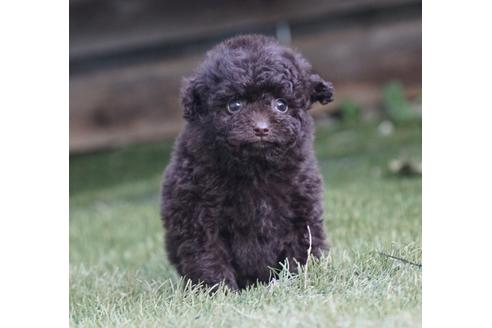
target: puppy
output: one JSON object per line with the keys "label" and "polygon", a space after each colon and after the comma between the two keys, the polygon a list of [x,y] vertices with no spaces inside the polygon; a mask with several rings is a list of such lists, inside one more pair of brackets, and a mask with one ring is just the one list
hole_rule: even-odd
{"label": "puppy", "polygon": [[308,257],[308,249],[317,258],[327,248],[322,220],[322,199],[323,185],[313,150],[313,120],[307,111],[315,101],[325,104],[333,100],[333,85],[311,71],[311,66],[300,54],[279,44],[272,38],[255,35],[246,35],[228,39],[208,52],[205,59],[192,76],[185,81],[181,96],[186,126],[177,139],[170,163],[165,172],[163,181],[161,215],[166,234],[165,243],[169,259],[180,274],[196,283],[201,282],[210,286],[223,282],[232,290],[241,289],[258,282],[268,282],[272,276],[270,268],[279,268],[281,263],[288,261],[290,271],[296,271],[297,262],[304,264]]}

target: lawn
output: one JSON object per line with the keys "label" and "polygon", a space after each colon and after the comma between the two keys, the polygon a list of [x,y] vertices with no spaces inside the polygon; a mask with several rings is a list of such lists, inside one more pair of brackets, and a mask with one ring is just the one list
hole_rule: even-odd
{"label": "lawn", "polygon": [[230,326],[251,327],[415,327],[421,326],[422,269],[418,266],[385,256],[381,252],[417,263],[421,263],[421,177],[398,177],[387,171],[389,160],[403,156],[416,160],[421,160],[421,123],[413,122],[397,127],[391,136],[380,136],[375,124],[365,124],[356,128],[348,128],[318,125],[316,139],[316,149],[326,186],[324,219],[331,247],[330,254],[317,261],[310,261],[308,269],[297,276],[291,276],[284,272],[274,284],[257,286],[237,294],[220,291],[213,296],[185,285],[167,261],[163,246],[163,236],[159,216],[159,188],[162,171],[168,161],[171,141],[129,147],[125,149],[70,158],[70,320],[71,326],[207,327]]}

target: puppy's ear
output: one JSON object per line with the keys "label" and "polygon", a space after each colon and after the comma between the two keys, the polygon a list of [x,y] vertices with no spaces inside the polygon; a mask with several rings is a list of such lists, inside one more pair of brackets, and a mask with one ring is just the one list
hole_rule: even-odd
{"label": "puppy's ear", "polygon": [[183,116],[186,120],[191,121],[195,120],[203,109],[202,110],[202,105],[199,91],[199,84],[196,78],[192,77],[183,81],[183,86],[181,90],[181,102],[184,109],[184,114]]}
{"label": "puppy's ear", "polygon": [[317,74],[313,74],[310,76],[311,94],[310,99],[312,103],[319,102],[323,105],[333,101],[334,88],[332,83],[324,80]]}

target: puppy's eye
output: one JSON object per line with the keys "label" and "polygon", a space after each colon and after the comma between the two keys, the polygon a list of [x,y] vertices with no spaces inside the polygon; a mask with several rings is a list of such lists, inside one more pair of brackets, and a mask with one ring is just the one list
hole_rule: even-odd
{"label": "puppy's eye", "polygon": [[275,99],[272,104],[274,108],[275,109],[280,112],[284,113],[288,110],[288,106],[286,101],[283,99]]}
{"label": "puppy's eye", "polygon": [[235,113],[240,111],[242,107],[243,104],[241,100],[236,99],[229,101],[229,103],[227,104],[227,108],[230,113]]}

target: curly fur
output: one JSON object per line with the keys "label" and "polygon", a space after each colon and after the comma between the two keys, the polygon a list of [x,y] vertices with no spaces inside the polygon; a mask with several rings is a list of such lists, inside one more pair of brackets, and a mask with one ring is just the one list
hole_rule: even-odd
{"label": "curly fur", "polygon": [[[277,43],[274,39],[254,34],[228,39],[208,52],[203,62],[191,77],[185,81],[181,97],[187,124],[176,142],[171,161],[165,172],[162,189],[161,215],[166,234],[165,240],[168,257],[180,274],[193,281],[213,285],[223,282],[231,289],[240,289],[257,282],[268,282],[272,276],[270,268],[279,268],[281,262],[288,261],[293,272],[298,267],[293,260],[305,264],[309,246],[308,225],[312,236],[312,255],[317,257],[327,248],[322,220],[322,199],[323,185],[312,147],[314,126],[312,118],[307,111],[314,102],[328,103],[332,100],[333,86],[312,72],[309,63],[298,53]],[[260,140],[252,130],[258,120],[268,121],[270,133]],[[240,112],[232,114],[227,111],[227,103],[233,99],[241,99],[245,103]],[[290,108],[285,114],[272,109],[272,101],[278,98],[284,98]]]}

